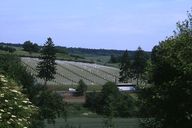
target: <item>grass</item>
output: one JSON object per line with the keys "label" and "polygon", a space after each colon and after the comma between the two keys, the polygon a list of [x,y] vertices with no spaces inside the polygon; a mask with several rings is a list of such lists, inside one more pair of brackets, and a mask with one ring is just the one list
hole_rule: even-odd
{"label": "grass", "polygon": [[103,55],[98,56],[92,55],[84,55],[86,59],[87,59],[94,62],[104,64],[109,62],[110,58],[110,56],[103,56],[105,55],[101,56]]}
{"label": "grass", "polygon": [[[97,115],[97,114],[90,111],[87,108],[83,107],[83,105],[79,103],[72,103],[74,104],[69,104],[67,105],[68,115],[67,122],[65,122],[65,120],[61,118],[56,119],[56,121],[55,125],[46,123],[46,128],[65,128],[66,125],[72,126],[74,128],[103,128],[104,124],[104,122],[106,119],[107,118],[103,118],[101,115]],[[139,119],[137,118],[115,118],[113,119],[115,127],[116,128],[139,128]]]}
{"label": "grass", "polygon": [[[63,119],[58,119],[57,118],[56,123],[55,125],[51,124],[46,124],[46,128],[65,128],[65,127],[68,122],[69,126],[72,126],[77,128],[81,127],[79,128],[102,128],[104,125],[104,120],[106,119],[102,118],[98,118],[82,117],[72,117],[68,119],[66,123]],[[114,121],[115,128],[139,128],[139,119],[137,118],[115,118]]]}
{"label": "grass", "polygon": [[[77,86],[78,85],[73,84],[75,85],[69,85],[71,84],[67,85],[48,85],[48,88],[54,91],[68,91],[69,88],[75,88],[76,90]],[[100,92],[102,88],[102,86],[100,85],[88,85],[87,92],[94,92],[92,91]]]}

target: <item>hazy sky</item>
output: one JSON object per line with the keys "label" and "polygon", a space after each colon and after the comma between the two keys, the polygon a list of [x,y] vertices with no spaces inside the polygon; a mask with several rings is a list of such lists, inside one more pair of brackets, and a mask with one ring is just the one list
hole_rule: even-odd
{"label": "hazy sky", "polygon": [[173,32],[176,28],[176,22],[184,20],[187,16],[187,12],[192,6],[192,0],[1,0],[0,7],[0,42],[5,42],[22,43],[28,39],[41,45],[47,41],[47,37],[51,37],[56,45],[60,45],[68,47],[100,48],[110,49],[135,50],[139,45],[145,50],[151,50],[154,45],[158,44],[158,42],[173,34]]}

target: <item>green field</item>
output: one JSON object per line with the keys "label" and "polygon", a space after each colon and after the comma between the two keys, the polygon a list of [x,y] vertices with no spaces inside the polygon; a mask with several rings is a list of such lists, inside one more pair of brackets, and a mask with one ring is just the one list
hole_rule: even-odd
{"label": "green field", "polygon": [[[68,112],[67,110],[68,115],[67,122],[65,122],[65,120],[61,118],[56,119],[56,121],[55,125],[46,123],[46,128],[65,128],[66,124],[68,124],[71,126],[76,127],[74,128],[79,128],[80,125],[81,127],[82,128],[103,128],[104,124],[104,121],[106,121],[106,118],[103,118],[102,116],[92,112],[87,108],[83,107],[83,104],[79,103],[74,103],[72,104],[68,104],[67,108]],[[139,128],[139,119],[137,118],[114,118],[113,121],[115,126],[117,126],[114,128]]]}
{"label": "green field", "polygon": [[[71,117],[73,118],[69,118],[67,122],[68,122],[69,125],[74,127],[75,126],[77,128],[102,128],[104,125],[104,120],[106,119],[102,118],[97,118],[81,117]],[[139,119],[135,118],[115,118],[114,121],[115,128],[139,128]],[[62,119],[57,119],[55,125],[51,124],[46,124],[46,128],[65,128],[66,124],[66,122]]]}

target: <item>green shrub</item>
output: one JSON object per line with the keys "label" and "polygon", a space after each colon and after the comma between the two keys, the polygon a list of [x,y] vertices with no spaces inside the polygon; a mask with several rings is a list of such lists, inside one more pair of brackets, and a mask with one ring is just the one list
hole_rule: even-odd
{"label": "green shrub", "polygon": [[19,128],[26,128],[30,126],[31,124],[31,119],[38,109],[33,105],[25,95],[21,93],[22,89],[21,88],[17,86],[15,82],[11,82],[6,79],[3,75],[0,75],[0,127],[3,128],[14,128],[12,127]]}
{"label": "green shrub", "polygon": [[76,90],[77,91],[77,95],[80,96],[85,95],[85,94],[87,90],[87,86],[82,79],[81,81],[80,79],[79,84]]}
{"label": "green shrub", "polygon": [[104,85],[103,84],[103,88],[101,92],[97,92],[87,93],[86,96],[86,101],[85,106],[89,108],[90,110],[98,113],[99,114],[107,116],[124,117],[130,117],[137,116],[137,104],[136,99],[133,98],[133,97],[126,93],[122,93],[120,92],[115,84],[111,82],[109,82]]}

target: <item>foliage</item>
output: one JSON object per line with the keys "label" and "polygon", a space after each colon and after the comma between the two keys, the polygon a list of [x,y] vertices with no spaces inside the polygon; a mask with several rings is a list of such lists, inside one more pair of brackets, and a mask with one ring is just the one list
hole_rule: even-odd
{"label": "foliage", "polygon": [[29,91],[30,89],[25,90],[27,89],[25,88],[31,88],[34,84],[35,81],[33,75],[32,77],[31,73],[27,72],[27,71],[26,67],[23,66],[20,59],[17,57],[16,56],[7,54],[8,55],[0,55],[0,64],[1,62],[0,68],[0,72],[1,72],[12,79],[18,83],[19,83],[19,85],[23,87],[24,90],[23,90],[26,94],[30,96],[29,94],[34,95],[29,92],[25,92],[25,91]]}
{"label": "foliage", "polygon": [[12,47],[0,45],[0,50],[7,51],[10,53],[12,53],[16,51],[16,49]]}
{"label": "foliage", "polygon": [[46,90],[44,90],[35,97],[34,97],[33,101],[35,105],[37,105],[40,109],[40,119],[45,119],[49,122],[47,123],[55,123],[55,119],[61,117],[66,119],[67,118],[66,111],[66,107],[65,107],[66,105],[63,100],[63,98],[59,95],[53,92],[49,91],[45,89]]}
{"label": "foliage", "polygon": [[101,93],[97,92],[89,93],[87,93],[86,98],[86,102],[85,106],[89,108],[93,111],[98,113],[99,114],[104,115],[111,118],[112,117],[132,117],[137,115],[136,104],[136,100],[128,94],[120,93],[117,87],[114,83],[110,82],[109,82],[104,85],[103,86]]}
{"label": "foliage", "polygon": [[23,49],[24,51],[28,51],[29,53],[34,52],[38,52],[39,50],[38,46],[35,42],[33,45],[33,42],[29,41],[25,41],[23,44]]}
{"label": "foliage", "polygon": [[22,90],[13,81],[9,81],[2,75],[0,75],[0,115],[0,127],[3,128],[14,128],[12,127],[19,128],[26,128],[31,125],[31,121],[32,117],[37,111],[38,110],[29,100],[25,95],[21,93]]}
{"label": "foliage", "polygon": [[117,87],[114,83],[110,82],[107,82],[103,87],[101,93],[100,107],[102,114],[106,116],[106,119],[104,121],[104,127],[109,128],[114,128],[114,123],[113,119],[116,114],[117,116],[117,106],[118,100],[120,96],[120,93]]}
{"label": "foliage", "polygon": [[134,72],[133,70],[136,80],[137,78],[137,86],[138,84],[138,80],[141,79],[142,79],[142,75],[144,72],[144,70],[146,66],[146,61],[147,59],[145,53],[141,48],[142,47],[138,47],[138,49],[136,51],[134,58],[133,67],[132,65]]}
{"label": "foliage", "polygon": [[84,96],[87,90],[87,86],[84,82],[83,80],[80,80],[76,90],[77,91],[77,95],[82,96],[83,94]]}
{"label": "foliage", "polygon": [[97,93],[95,92],[91,94],[87,95],[86,104],[89,108],[89,104],[93,109],[95,104],[95,108],[97,113],[109,116],[114,116],[115,114],[115,105],[116,107],[115,103],[116,103],[118,98],[120,94],[117,87],[114,83],[110,82],[107,82],[103,87],[101,93]]}
{"label": "foliage", "polygon": [[23,50],[26,51],[27,51],[31,54],[33,52],[38,52],[39,50],[39,46],[35,43],[30,42],[32,41],[25,41],[23,44]]}
{"label": "foliage", "polygon": [[21,64],[20,59],[15,56],[9,55],[2,55],[4,56],[0,56],[0,71],[10,78],[14,79],[17,83],[20,83],[20,87],[22,87],[23,88],[22,93],[25,93],[28,97],[31,102],[35,105],[39,107],[39,110],[37,114],[30,119],[32,121],[32,125],[31,128],[42,128],[44,127],[43,122],[44,124],[43,120],[47,120],[51,123],[54,123],[54,121],[57,117],[61,117],[66,118],[66,106],[64,102],[62,97],[58,95],[53,92],[49,91],[48,90],[45,86],[39,85],[35,83],[34,76],[32,76],[30,72],[27,72],[26,68]]}
{"label": "foliage", "polygon": [[98,105],[100,98],[101,100],[100,92],[93,91],[93,92],[86,93],[86,98],[85,107],[88,107],[91,111],[95,112],[98,111],[98,108],[97,108],[99,104]]}
{"label": "foliage", "polygon": [[56,58],[55,54],[56,54],[55,48],[51,38],[48,38],[47,42],[44,45],[41,52],[42,56],[41,55],[41,60],[38,64],[37,68],[38,72],[38,77],[44,79],[44,85],[48,84],[47,83],[47,81],[54,79],[54,74],[56,74],[56,61],[55,63]]}
{"label": "foliage", "polygon": [[121,59],[120,67],[120,71],[119,75],[120,75],[119,81],[122,82],[128,82],[131,77],[132,79],[133,75],[131,69],[131,64],[129,56],[128,51],[126,50],[123,55]]}
{"label": "foliage", "polygon": [[4,45],[12,47],[21,47],[22,45],[21,44],[11,43],[0,42],[0,45]]}
{"label": "foliage", "polygon": [[139,122],[140,128],[161,128],[162,127],[161,122],[158,121],[153,118],[142,118],[144,119],[140,119],[140,124]]}
{"label": "foliage", "polygon": [[121,60],[121,56],[119,56],[112,54],[110,57],[110,61],[108,62],[113,63],[119,63]]}
{"label": "foliage", "polygon": [[68,54],[66,48],[67,47],[55,46],[55,49],[57,53]]}
{"label": "foliage", "polygon": [[152,80],[154,84],[149,88],[145,89],[142,95],[143,99],[142,100],[142,111],[145,116],[149,117],[153,117],[155,122],[161,124],[161,128],[192,128],[192,102],[191,104],[192,96],[192,56],[191,58],[192,52],[192,18],[189,14],[189,19],[181,23],[177,23],[178,29],[178,33],[162,42],[157,46],[154,47],[152,53]]}
{"label": "foliage", "polygon": [[124,94],[123,92],[120,97],[118,102],[117,103],[117,116],[122,117],[136,117],[138,114],[137,109],[138,103],[137,105],[137,100],[133,98],[133,97],[126,93]]}
{"label": "foliage", "polygon": [[[105,56],[109,56],[113,54],[118,55],[118,56],[122,55],[124,51],[122,50],[110,50],[100,49],[96,49],[82,48],[66,48],[67,52],[70,54],[81,55],[79,54],[83,55],[87,54],[92,55]],[[131,54],[134,53],[130,51],[129,53]]]}

